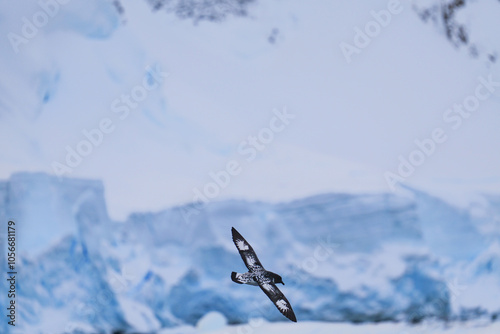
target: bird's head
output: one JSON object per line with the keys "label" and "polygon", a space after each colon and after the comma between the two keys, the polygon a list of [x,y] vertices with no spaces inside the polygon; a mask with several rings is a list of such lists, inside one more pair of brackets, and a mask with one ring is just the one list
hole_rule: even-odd
{"label": "bird's head", "polygon": [[282,282],[282,277],[276,274],[274,274],[274,283],[276,284],[280,283],[284,285],[285,285],[283,281]]}

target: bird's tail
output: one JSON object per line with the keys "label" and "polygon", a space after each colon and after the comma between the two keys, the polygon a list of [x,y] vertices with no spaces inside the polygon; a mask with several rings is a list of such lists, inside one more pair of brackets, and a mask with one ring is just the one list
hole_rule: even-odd
{"label": "bird's tail", "polygon": [[235,272],[232,272],[231,274],[231,278],[233,282],[240,284],[243,284],[244,283],[241,278],[242,274],[239,274]]}

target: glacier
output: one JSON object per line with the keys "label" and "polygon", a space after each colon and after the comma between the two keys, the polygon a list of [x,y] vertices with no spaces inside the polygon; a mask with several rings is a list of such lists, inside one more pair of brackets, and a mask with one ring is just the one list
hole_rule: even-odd
{"label": "glacier", "polygon": [[416,323],[432,320],[439,321],[474,320],[495,321],[500,313],[500,235],[491,232],[491,213],[500,210],[497,196],[485,196],[482,205],[488,216],[453,205],[419,190],[408,188],[403,193],[324,194],[282,203],[271,203],[236,199],[183,205],[156,212],[133,213],[124,221],[114,221],[108,215],[104,195],[104,186],[100,181],[57,177],[42,173],[18,173],[0,183],[0,211],[2,221],[15,220],[18,228],[18,328],[31,333],[66,333],[126,331],[151,332],[182,326],[195,326],[207,313],[218,312],[231,324],[245,324],[259,317],[273,323],[285,321],[266,297],[249,286],[236,286],[230,279],[229,272],[245,270],[230,237],[231,225],[241,230],[257,252],[266,268],[282,274],[285,285],[283,290],[292,304],[299,321],[319,321],[364,323],[390,321]]}

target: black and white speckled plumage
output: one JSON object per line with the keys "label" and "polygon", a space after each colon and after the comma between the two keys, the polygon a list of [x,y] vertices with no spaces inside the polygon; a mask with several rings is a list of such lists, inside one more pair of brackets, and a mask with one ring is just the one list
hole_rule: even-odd
{"label": "black and white speckled plumage", "polygon": [[286,297],[283,294],[276,286],[275,284],[280,283],[284,285],[281,276],[264,269],[252,247],[233,226],[232,231],[232,235],[233,241],[240,254],[242,259],[249,271],[246,273],[241,273],[231,272],[231,279],[238,284],[246,284],[259,286],[275,305],[282,314],[292,321],[297,322],[296,318],[292,308]]}

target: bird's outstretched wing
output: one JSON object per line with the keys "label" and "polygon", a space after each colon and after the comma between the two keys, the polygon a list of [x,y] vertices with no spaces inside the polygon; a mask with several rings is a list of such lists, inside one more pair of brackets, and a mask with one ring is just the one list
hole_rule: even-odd
{"label": "bird's outstretched wing", "polygon": [[264,269],[253,249],[251,246],[241,235],[233,226],[232,229],[232,237],[233,241],[241,256],[241,257],[249,271],[254,271],[257,269]]}
{"label": "bird's outstretched wing", "polygon": [[259,286],[271,300],[282,314],[290,320],[297,323],[296,317],[291,306],[289,302],[282,292],[277,288],[275,284],[271,283],[260,283]]}

